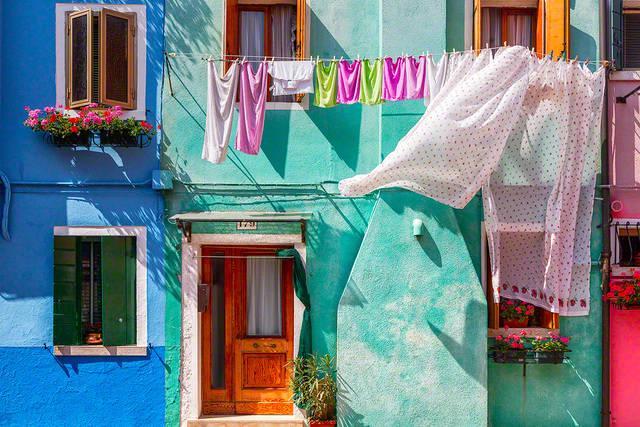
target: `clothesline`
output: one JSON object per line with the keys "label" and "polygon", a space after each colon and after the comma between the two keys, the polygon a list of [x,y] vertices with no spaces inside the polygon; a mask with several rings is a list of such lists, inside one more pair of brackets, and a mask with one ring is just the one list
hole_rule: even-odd
{"label": "clothesline", "polygon": [[[334,56],[331,58],[315,56],[307,57],[262,56],[250,55],[236,55],[230,54],[222,55],[211,53],[185,52],[165,52],[168,57],[199,57],[204,61],[234,62],[240,59],[244,59],[248,62],[261,62],[275,60],[302,61],[320,61],[327,62],[343,60],[345,56]],[[577,55],[574,59],[566,59],[569,61],[586,64],[592,63],[595,64],[602,64],[606,67],[610,62],[607,60],[590,60],[589,58],[580,61]],[[356,58],[347,57],[346,59],[351,60],[383,59],[393,57],[388,55],[379,57],[368,57],[357,55]],[[465,53],[479,51],[476,49],[467,49],[469,50],[458,51],[454,50],[450,52],[443,51],[439,56]],[[546,56],[548,54],[537,52],[532,49],[530,53],[542,56]],[[420,54],[419,56],[435,56],[428,51]],[[482,50],[495,50],[508,46],[498,46],[500,47],[486,48]],[[414,56],[403,52],[400,57]]]}

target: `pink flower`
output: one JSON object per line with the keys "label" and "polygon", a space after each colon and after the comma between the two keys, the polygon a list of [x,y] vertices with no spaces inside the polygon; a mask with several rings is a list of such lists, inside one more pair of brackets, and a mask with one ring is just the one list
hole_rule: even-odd
{"label": "pink flower", "polygon": [[23,107],[25,111],[30,111],[30,107],[29,106],[25,106]]}
{"label": "pink flower", "polygon": [[525,330],[521,330],[520,333],[520,335],[525,336],[527,335],[527,331]]}
{"label": "pink flower", "polygon": [[27,125],[31,127],[37,126],[39,123],[38,119],[36,118],[31,118],[26,120],[27,124]]}
{"label": "pink flower", "polygon": [[499,335],[495,337],[496,341],[502,341],[503,339],[504,338],[500,335]]}
{"label": "pink flower", "polygon": [[560,337],[560,341],[564,344],[567,345],[569,343],[570,339],[571,338],[565,337]]}
{"label": "pink flower", "polygon": [[44,108],[44,111],[48,114],[49,114],[55,111],[55,108],[50,106],[48,106]]}
{"label": "pink flower", "polygon": [[49,123],[48,120],[44,119],[41,122],[41,124],[43,127],[47,125]]}
{"label": "pink flower", "polygon": [[28,116],[31,118],[36,118],[40,115],[41,111],[40,109],[29,110]]}
{"label": "pink flower", "polygon": [[87,106],[90,108],[94,108],[98,107],[98,104],[96,103],[91,103]]}

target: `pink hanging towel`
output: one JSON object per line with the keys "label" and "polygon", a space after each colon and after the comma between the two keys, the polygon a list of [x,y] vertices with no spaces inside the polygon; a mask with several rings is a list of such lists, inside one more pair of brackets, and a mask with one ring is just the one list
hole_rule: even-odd
{"label": "pink hanging towel", "polygon": [[360,93],[361,69],[361,63],[359,59],[350,63],[345,60],[340,60],[338,67],[338,87],[337,102],[341,104],[352,104],[359,101]]}
{"label": "pink hanging towel", "polygon": [[405,99],[409,100],[422,99],[426,97],[428,85],[426,84],[427,76],[427,60],[426,56],[422,55],[417,58],[417,59],[412,56],[406,58],[405,63],[405,74],[406,84]]}
{"label": "pink hanging towel", "polygon": [[257,155],[260,148],[264,126],[266,103],[268,84],[268,65],[266,61],[260,63],[255,74],[252,65],[248,62],[243,62],[241,66],[239,100],[239,114],[235,144],[236,149],[247,154]]}
{"label": "pink hanging towel", "polygon": [[399,57],[394,63],[393,59],[389,57],[384,57],[383,76],[383,80],[382,99],[390,101],[397,101],[405,99],[406,82],[405,75],[405,57]]}

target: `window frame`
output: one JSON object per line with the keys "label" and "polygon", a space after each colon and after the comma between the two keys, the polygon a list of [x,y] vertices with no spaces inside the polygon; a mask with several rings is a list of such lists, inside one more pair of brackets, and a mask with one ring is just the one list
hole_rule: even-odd
{"label": "window frame", "polygon": [[[136,13],[135,28],[136,41],[133,55],[135,64],[134,68],[135,78],[135,96],[136,102],[135,109],[123,110],[123,118],[133,118],[137,120],[146,120],[147,115],[146,108],[146,81],[147,59],[147,17],[146,4],[108,4],[86,3],[57,3],[55,11],[55,52],[56,56],[55,65],[56,105],[67,105],[66,91],[67,57],[66,20],[67,14],[90,9],[95,12],[107,9],[122,13]],[[78,112],[70,109],[71,116],[77,116]]]}
{"label": "window frame", "polygon": [[143,356],[147,355],[148,338],[147,329],[147,227],[143,226],[55,226],[53,236],[93,237],[120,237],[129,236],[136,237],[136,344],[123,346],[85,345],[54,345],[54,355],[59,356]]}
{"label": "window frame", "polygon": [[[301,42],[296,46],[296,57],[304,57],[309,50],[310,12],[309,4],[311,0],[224,0],[224,9],[223,48],[224,55],[238,55],[239,51],[240,37],[239,33],[240,23],[240,10],[258,10],[263,11],[270,6],[281,5],[296,5],[296,18],[297,34],[298,38]],[[308,94],[301,94],[299,100],[291,102],[270,101],[270,91],[268,97],[266,104],[266,110],[309,110],[309,98]],[[271,49],[266,37],[265,38],[265,57],[269,53]],[[269,14],[265,12],[265,30],[267,27]],[[234,13],[229,12],[231,7],[236,8]],[[302,8],[302,13],[297,12]],[[225,65],[226,70],[229,65]]]}
{"label": "window frame", "polygon": [[[491,271],[488,242],[488,237],[485,220],[480,222],[481,231],[481,284],[487,300],[487,329],[488,337],[491,338],[501,335],[506,335],[510,332],[503,327],[499,327],[499,302],[495,302],[493,296],[493,290],[491,280]],[[560,318],[559,314],[550,312],[537,306],[535,310],[543,310],[544,314],[544,319],[547,323],[546,327],[528,327],[518,329],[527,331],[527,336],[543,336],[550,332],[559,333],[560,323]]]}

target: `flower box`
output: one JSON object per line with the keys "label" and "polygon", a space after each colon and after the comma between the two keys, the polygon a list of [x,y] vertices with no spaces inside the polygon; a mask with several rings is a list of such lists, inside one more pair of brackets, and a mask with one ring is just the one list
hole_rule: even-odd
{"label": "flower box", "polygon": [[565,359],[565,351],[536,351],[534,354],[534,358],[537,364],[561,364]]}
{"label": "flower box", "polygon": [[508,363],[525,363],[526,359],[527,351],[525,350],[494,350],[492,356],[494,362],[497,363],[507,364]]}
{"label": "flower box", "polygon": [[60,147],[76,147],[78,146],[87,147],[91,145],[91,134],[88,132],[83,132],[76,134],[69,134],[65,136],[55,135],[48,133],[46,135],[53,145]]}
{"label": "flower box", "polygon": [[112,132],[103,130],[99,134],[99,141],[100,146],[123,147],[138,147],[142,148],[150,144],[151,137],[144,135],[139,135],[135,136],[122,132]]}

